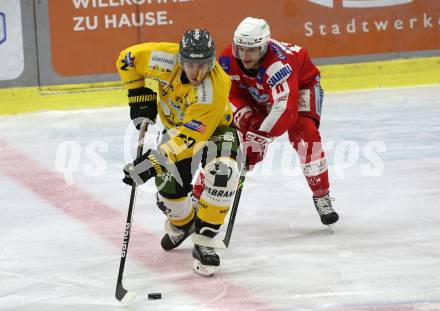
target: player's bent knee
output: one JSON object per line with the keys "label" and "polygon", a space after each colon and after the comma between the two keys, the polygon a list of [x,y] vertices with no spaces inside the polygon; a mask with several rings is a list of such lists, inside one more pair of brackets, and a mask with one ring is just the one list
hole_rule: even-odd
{"label": "player's bent knee", "polygon": [[239,175],[239,171],[236,159],[228,157],[218,157],[207,163],[204,169],[205,173],[204,189],[201,196],[199,203],[198,217],[205,222],[219,225],[224,223],[224,219],[228,212],[233,199],[235,195]]}
{"label": "player's bent knee", "polygon": [[178,226],[182,226],[190,222],[194,217],[195,213],[192,207],[192,203],[188,196],[183,197],[178,199],[170,199],[166,198],[159,193],[156,194],[157,205],[160,210],[164,213],[173,225]]}

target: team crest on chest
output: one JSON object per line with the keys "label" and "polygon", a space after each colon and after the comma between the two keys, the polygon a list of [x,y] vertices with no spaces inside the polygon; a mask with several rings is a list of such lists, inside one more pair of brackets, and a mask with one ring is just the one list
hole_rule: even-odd
{"label": "team crest on chest", "polygon": [[270,87],[273,87],[281,82],[283,82],[288,79],[288,78],[292,72],[292,68],[288,63],[284,64],[281,62],[276,62],[269,67],[267,71],[268,78],[267,81]]}

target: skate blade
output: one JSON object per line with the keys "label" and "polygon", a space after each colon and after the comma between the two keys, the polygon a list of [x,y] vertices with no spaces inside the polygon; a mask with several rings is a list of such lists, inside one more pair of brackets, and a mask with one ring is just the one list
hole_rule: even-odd
{"label": "skate blade", "polygon": [[213,274],[218,270],[219,266],[209,266],[201,264],[201,262],[197,260],[194,260],[193,267],[194,272],[203,276],[208,277],[212,277]]}
{"label": "skate blade", "polygon": [[334,224],[330,224],[329,226],[328,224],[328,227],[330,234],[334,234],[335,230]]}

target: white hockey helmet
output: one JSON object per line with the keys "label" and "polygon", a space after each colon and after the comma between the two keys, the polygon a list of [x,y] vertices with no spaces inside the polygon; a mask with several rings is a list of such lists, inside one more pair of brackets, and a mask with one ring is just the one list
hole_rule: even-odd
{"label": "white hockey helmet", "polygon": [[270,38],[270,28],[267,22],[263,19],[256,18],[250,17],[246,17],[237,27],[234,34],[233,47],[233,55],[238,58],[237,47],[260,47],[261,56],[265,55]]}

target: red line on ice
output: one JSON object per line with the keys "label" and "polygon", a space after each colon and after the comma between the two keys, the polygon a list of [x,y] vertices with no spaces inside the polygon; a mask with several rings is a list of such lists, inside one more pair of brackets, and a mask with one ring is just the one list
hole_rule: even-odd
{"label": "red line on ice", "polygon": [[[68,186],[61,175],[45,168],[25,154],[17,151],[5,142],[0,140],[0,171],[56,207],[62,210],[67,214],[85,225],[101,237],[111,242],[119,249],[122,245],[122,230],[125,224],[126,216],[102,202],[92,195],[75,186]],[[128,253],[128,258],[134,258],[145,266],[163,274],[170,283],[180,285],[183,291],[200,301],[200,305],[217,310],[273,310],[274,308],[264,301],[253,296],[245,289],[222,278],[221,274],[211,278],[206,278],[193,274],[180,277],[184,269],[192,269],[192,259],[189,252],[173,251],[173,253],[165,253],[160,247],[160,238],[144,229],[136,228],[131,237],[130,245]],[[117,272],[115,270],[115,280]]]}

